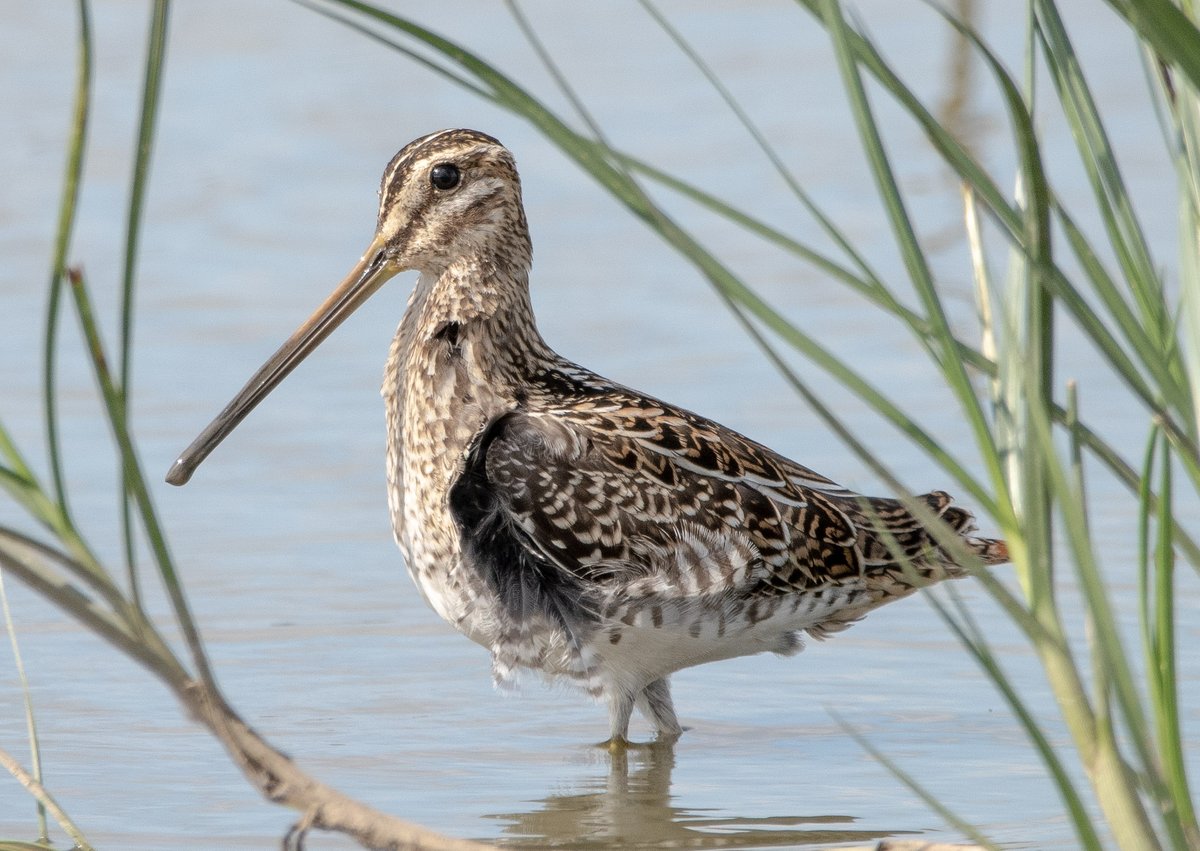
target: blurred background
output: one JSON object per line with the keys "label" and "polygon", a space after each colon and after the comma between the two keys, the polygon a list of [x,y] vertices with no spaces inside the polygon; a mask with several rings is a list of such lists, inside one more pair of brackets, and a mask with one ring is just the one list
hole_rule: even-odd
{"label": "blurred background", "polygon": [[[762,847],[833,843],[908,834],[933,841],[960,838],[837,727],[831,708],[993,838],[1016,847],[1073,847],[1057,796],[1006,707],[926,601],[907,599],[790,661],[760,656],[684,672],[673,679],[685,735],[671,757],[633,750],[624,765],[589,745],[606,734],[604,707],[529,679],[517,697],[492,691],[487,654],[445,626],[417,597],[391,540],[384,491],[381,367],[412,282],[402,275],[371,301],[262,405],[181,490],[158,484],[155,495],[222,686],[249,723],[321,779],[386,811],[459,836],[556,846]],[[131,411],[143,463],[156,477],[356,261],[373,233],[378,178],[392,153],[413,138],[443,127],[472,127],[499,137],[518,158],[534,244],[533,298],[544,337],[563,354],[609,377],[712,417],[859,491],[883,487],[778,377],[703,279],[525,122],[299,4],[212,0],[172,6],[164,90],[139,259]],[[149,676],[12,580],[7,585],[33,687],[48,786],[99,848],[273,848],[293,816],[260,800],[216,745]],[[520,6],[614,145],[683,177],[805,240],[826,246],[825,238],[700,73],[637,3],[567,4],[541,0]],[[40,458],[40,339],[73,94],[77,21],[73,4],[0,1],[0,414],[18,442]],[[843,97],[828,34],[799,7],[781,0],[671,1],[657,7],[692,42],[783,156],[796,178],[889,280],[905,277]],[[906,402],[941,441],[970,443],[970,433],[916,344],[859,298],[807,266],[661,191],[654,195],[781,311]],[[145,2],[93,2],[96,72],[84,189],[70,260],[86,270],[109,341],[116,337],[122,240],[149,16]],[[950,29],[923,3],[862,0],[853,8],[908,81],[1009,186],[1011,146],[996,89]],[[1163,263],[1175,263],[1176,209],[1133,42],[1099,3],[1062,2],[1148,230]],[[61,366],[63,434],[75,513],[105,555],[119,561],[117,470],[70,312],[65,313]],[[970,340],[974,311],[958,184],[887,98],[876,99],[892,155],[942,286],[962,295],[954,319]],[[565,115],[570,108],[503,4],[454,1],[386,4],[484,57]],[[929,462],[827,377],[794,359],[825,401],[852,417],[861,408],[860,434],[914,490],[946,487]],[[1067,346],[1060,373],[1080,380],[1084,410],[1136,456],[1146,421],[1106,373],[1093,374],[1091,350]],[[1058,737],[1065,739],[1036,660],[977,586],[957,585]],[[1117,486],[1098,478],[1095,508],[1116,597],[1132,582],[1131,519],[1103,500]],[[958,4],[1012,68],[1020,68],[1025,22],[1005,4]],[[23,755],[25,726],[15,671],[0,655],[0,746]],[[33,803],[16,783],[0,777],[0,837],[33,835]],[[1049,116],[1039,128],[1049,157],[1073,148],[1063,124]],[[1087,199],[1085,176],[1067,165],[1054,184],[1062,196]],[[1182,657],[1181,681],[1196,683],[1200,661]],[[312,837],[309,848],[348,848],[340,838]],[[26,523],[0,502],[0,524]]]}

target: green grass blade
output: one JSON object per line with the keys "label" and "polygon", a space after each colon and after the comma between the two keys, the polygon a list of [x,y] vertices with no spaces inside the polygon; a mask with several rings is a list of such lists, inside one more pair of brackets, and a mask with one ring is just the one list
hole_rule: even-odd
{"label": "green grass blade", "polygon": [[[3,570],[0,570],[0,606],[9,640],[19,684],[21,689],[26,721],[26,728],[29,745],[33,779],[41,784],[43,780],[39,741],[31,691],[26,673],[4,582]],[[39,829],[39,841],[48,844],[49,840],[46,805],[40,799],[37,803],[37,817]]]}
{"label": "green grass blade", "polygon": [[63,554],[46,545],[33,541],[11,529],[0,527],[0,567],[12,574],[84,625],[151,669],[164,664],[173,664],[173,657],[162,652],[163,645],[149,642],[125,620],[100,603],[82,588],[70,582],[54,564],[63,565],[68,559]]}
{"label": "green grass blade", "polygon": [[[128,603],[100,566],[82,561],[72,552],[63,552],[26,535],[21,534],[0,525],[0,536],[28,551],[36,553],[41,557],[49,559],[83,582],[106,601],[113,611],[123,616],[128,621]],[[38,494],[31,497],[31,501],[40,501],[48,505],[53,505],[52,501],[44,494]],[[71,544],[69,540],[63,542],[70,548]]]}
{"label": "green grass blade", "polygon": [[832,709],[827,709],[844,733],[850,736],[874,759],[885,767],[892,775],[917,796],[932,810],[948,824],[978,845],[995,851],[999,851],[999,846],[992,842],[968,822],[955,814],[911,775],[906,772],[893,760],[888,757],[872,744],[867,738]]}
{"label": "green grass blade", "polygon": [[[1026,232],[1028,224],[1024,216],[1006,197],[986,171],[920,101],[895,73],[869,41],[851,30],[846,31],[846,45],[849,52],[918,123],[942,158],[976,193],[979,199],[1018,250],[1030,250]],[[1180,431],[1170,412],[1165,410],[1138,367],[1084,298],[1076,291],[1067,275],[1053,263],[1045,266],[1040,258],[1033,256],[1030,261],[1035,263],[1045,285],[1061,298],[1084,329],[1109,358],[1114,359],[1122,380],[1158,415],[1164,417],[1170,429]],[[1032,125],[1017,88],[999,61],[973,31],[947,14],[946,19],[975,44],[999,84],[1014,127],[1014,141],[1019,153],[1026,151],[1033,136]],[[823,22],[819,0],[796,0]],[[1147,366],[1153,368],[1158,361],[1153,359]]]}
{"label": "green grass blade", "polygon": [[1173,553],[1168,550],[1164,559],[1163,546],[1170,546],[1173,521],[1169,514],[1160,520],[1156,541],[1151,543],[1151,525],[1150,490],[1161,442],[1165,473],[1160,492],[1162,500],[1169,505],[1171,500],[1169,444],[1163,438],[1162,430],[1155,426],[1151,431],[1143,461],[1143,483],[1140,494],[1138,517],[1138,578],[1140,625],[1151,709],[1154,717],[1159,757],[1162,770],[1160,815],[1176,848],[1196,847],[1197,828],[1183,768],[1177,713],[1179,696],[1175,690],[1173,604]]}
{"label": "green grass blade", "polygon": [[[858,270],[856,274],[779,232],[662,172],[618,152],[613,152],[620,162],[634,161],[636,170],[647,173],[700,204],[814,264],[823,271],[849,285],[889,312],[902,318],[922,344],[933,355],[936,335],[929,321],[902,304],[882,282],[880,277],[844,233],[804,190],[750,117],[699,54],[648,0],[641,0],[643,7],[700,71],[733,113],[793,193],[822,229],[847,256]],[[968,345],[956,342],[965,361],[977,368],[984,367],[979,354]]]}
{"label": "green grass blade", "polygon": [[[1179,695],[1177,683],[1176,649],[1178,642],[1175,623],[1174,540],[1175,528],[1172,513],[1160,513],[1154,552],[1153,608],[1147,607],[1144,620],[1149,632],[1149,669],[1159,753],[1165,779],[1174,808],[1163,814],[1180,847],[1200,847],[1200,834],[1187,776],[1184,745],[1179,714]],[[1159,470],[1161,499],[1169,506],[1172,492],[1172,453],[1164,445]]]}
{"label": "green grass blade", "polygon": [[199,676],[216,691],[215,681],[200,637],[184,593],[140,465],[128,426],[120,393],[110,370],[82,273],[73,269],[68,273],[77,314],[103,401],[110,426],[119,450],[125,481],[139,511],[140,518],[181,631],[184,636]]}
{"label": "green grass blade", "polygon": [[988,267],[987,258],[974,190],[968,185],[963,184],[962,190],[965,234],[970,255],[973,278],[976,285],[975,294],[977,315],[980,328],[980,354],[993,367],[988,373],[993,409],[999,401],[999,388],[995,367],[998,356],[996,339],[997,327],[993,303],[995,289],[992,275]]}
{"label": "green grass blade", "polygon": [[[970,29],[959,28],[985,58],[1003,92],[1018,158],[1013,204],[1022,225],[1020,240],[1009,245],[1009,263],[994,331],[997,342],[997,376],[993,392],[996,399],[996,441],[1020,521],[1019,539],[1025,555],[1014,562],[1033,617],[1055,638],[1054,647],[1065,644],[1053,591],[1051,503],[1042,469],[1030,447],[1032,439],[1029,433],[1033,407],[1052,403],[1053,366],[1052,299],[1045,289],[1045,275],[1039,273],[1050,255],[1044,202],[1045,188],[1031,117],[1034,102],[1035,80],[1030,49],[1027,45],[1024,92]],[[1045,665],[1055,665],[1060,679],[1070,684],[1079,677],[1070,655],[1038,648]],[[1084,711],[1079,713],[1080,724],[1091,722]]]}
{"label": "green grass blade", "polygon": [[[1107,313],[1107,317],[1121,332],[1139,354],[1139,359],[1149,367],[1148,371],[1158,383],[1169,382],[1173,385],[1178,385],[1179,378],[1172,374],[1167,360],[1122,296],[1115,282],[1068,211],[1056,200],[1055,215],[1094,293]],[[1119,346],[1112,341],[1107,331],[1100,330],[1105,321],[1073,287],[1069,290],[1060,286],[1060,292],[1072,301],[1073,313],[1085,323],[1090,335],[1102,349],[1106,358],[1121,359],[1121,372],[1132,373],[1137,369]],[[1140,395],[1148,395],[1149,389]]]}
{"label": "green grass blade", "polygon": [[[1146,720],[1103,579],[1097,561],[1092,538],[1088,535],[1084,499],[1067,471],[1063,468],[1052,436],[1049,418],[1039,406],[1031,406],[1031,434],[1037,441],[1030,449],[1042,458],[1049,490],[1058,508],[1061,523],[1079,578],[1079,584],[1091,626],[1090,639],[1103,659],[1105,677],[1110,680],[1125,721],[1125,729],[1144,770],[1154,765]],[[1094,711],[1090,720],[1075,717],[1072,706],[1086,696],[1080,681],[1052,675],[1051,681],[1070,725],[1078,749],[1083,754],[1100,803],[1122,847],[1160,847],[1130,768],[1120,751],[1120,743],[1112,733],[1109,715]]]}
{"label": "green grass blade", "polygon": [[757,145],[792,193],[812,216],[818,225],[859,271],[859,275],[864,279],[875,283],[886,293],[879,276],[842,230],[822,210],[805,190],[746,111],[701,56],[660,11],[648,0],[639,0],[642,6],[681,51],[698,69]]}
{"label": "green grass blade", "polygon": [[1200,88],[1200,36],[1193,21],[1176,5],[1168,0],[1108,0],[1109,5],[1125,18],[1141,38],[1145,39],[1164,60],[1177,66],[1194,87]]}
{"label": "green grass blade", "polygon": [[974,434],[1000,503],[1008,502],[1005,496],[1007,487],[991,428],[966,368],[952,342],[954,337],[933,278],[905,205],[860,76],[857,58],[851,46],[849,29],[837,0],[822,0],[821,9],[825,25],[833,41],[845,87],[874,178],[911,280],[931,325],[935,359],[946,385],[953,391]]}
{"label": "green grass blade", "polygon": [[56,499],[65,515],[70,516],[58,428],[56,381],[57,332],[62,285],[65,279],[68,253],[78,205],[89,121],[93,57],[90,8],[86,0],[78,0],[77,9],[79,24],[76,67],[75,96],[68,147],[68,155],[58,217],[48,289],[48,302],[45,323],[42,378],[43,384],[44,427],[49,466]]}
{"label": "green grass blade", "polygon": [[[947,164],[969,185],[975,190],[984,206],[994,214],[1004,230],[1013,237],[1019,237],[1021,230],[1020,218],[1005,194],[957,138],[944,127],[897,75],[870,41],[851,29],[844,31],[846,47],[856,61],[879,82],[882,86],[917,122],[931,143]],[[824,21],[821,5],[826,0],[796,0],[819,21]]]}
{"label": "green grass blade", "polygon": [[[823,273],[847,286],[879,307],[902,320],[926,346],[933,331],[928,321],[899,301],[881,280],[864,263],[857,274],[824,254],[760,220],[687,182],[646,162],[619,151],[614,151],[614,156],[634,173],[641,174],[689,199],[701,207],[720,216],[769,243],[804,260]],[[991,372],[995,366],[968,343],[958,339],[959,355],[973,368]],[[836,240],[848,238],[829,220],[827,232]],[[811,208],[814,216],[825,219],[825,215],[814,202]]]}
{"label": "green grass blade", "polygon": [[1186,414],[1193,406],[1178,357],[1179,349],[1158,266],[1154,263],[1095,102],[1054,3],[1040,0],[1038,4],[1039,33],[1044,47],[1042,51],[1091,185],[1108,237],[1108,241],[1123,271],[1128,289],[1140,311],[1140,321],[1130,316],[1125,300],[1105,276],[1093,277],[1097,292],[1139,354],[1139,359],[1155,376],[1156,384],[1172,409]]}
{"label": "green grass blade", "polygon": [[1162,332],[1169,320],[1163,304],[1161,284],[1140,224],[1134,212],[1129,194],[1092,94],[1056,5],[1046,0],[1037,0],[1038,33],[1044,46],[1041,54],[1045,59],[1089,180],[1111,245],[1132,289],[1131,293],[1143,312],[1143,323],[1148,330]]}
{"label": "green grass blade", "polygon": [[1139,492],[1138,531],[1138,579],[1140,624],[1143,652],[1147,666],[1147,678],[1149,682],[1152,705],[1156,705],[1158,700],[1156,692],[1160,683],[1157,673],[1156,648],[1153,601],[1151,588],[1153,571],[1152,565],[1154,545],[1151,541],[1151,520],[1153,513],[1149,505],[1149,496],[1160,443],[1165,443],[1160,428],[1152,427],[1145,451],[1142,468],[1142,479]]}
{"label": "green grass blade", "polygon": [[438,75],[482,99],[496,102],[495,94],[491,90],[477,84],[468,78],[384,35],[346,16],[325,8],[317,3],[306,0],[291,0],[296,4],[337,23],[402,54],[409,60]]}
{"label": "green grass blade", "polygon": [[878,191],[899,246],[910,279],[933,319],[935,334],[939,335],[949,324],[941,310],[941,305],[936,296],[932,274],[920,245],[900,191],[854,57],[848,45],[848,25],[837,0],[822,0],[821,9],[825,26],[829,32],[834,45],[839,67],[855,120]]}
{"label": "green grass blade", "polygon": [[72,525],[58,502],[49,496],[38,482],[31,476],[0,467],[0,487],[36,521],[45,527],[67,546],[71,554],[65,564],[76,576],[86,582],[104,596],[116,610],[125,610],[124,598],[111,582],[110,577]]}
{"label": "green grass blade", "polygon": [[128,391],[132,365],[131,354],[133,339],[137,256],[142,228],[143,214],[163,77],[170,0],[154,0],[149,28],[142,94],[126,222],[122,271],[119,356],[119,367],[116,378],[124,396]]}
{"label": "green grass blade", "polygon": [[[75,851],[93,851],[93,847],[67,814],[42,785],[39,779],[29,774],[8,752],[0,748],[0,766],[6,770],[32,794],[42,807],[54,817],[56,821],[75,843]],[[30,848],[36,851],[47,851],[49,844],[28,843],[9,840],[0,840],[0,851],[4,851],[5,846],[16,851],[25,851]]]}
{"label": "green grass blade", "polygon": [[17,462],[14,467],[0,466],[0,488],[6,491],[13,500],[39,522],[48,527],[52,527],[52,519],[62,515],[62,505],[45,498],[45,492],[29,468],[22,463],[21,455],[17,454],[5,429],[0,423],[0,444],[7,444],[6,455],[11,451],[11,457]]}
{"label": "green grass blade", "polygon": [[[1179,319],[1186,343],[1183,354],[1184,364],[1193,402],[1191,420],[1192,434],[1200,432],[1200,247],[1194,237],[1200,228],[1200,88],[1174,71],[1173,66],[1162,63],[1157,55],[1149,58],[1153,70],[1150,76],[1158,86],[1160,112],[1165,112],[1169,121],[1164,120],[1164,126],[1174,130],[1174,136],[1168,138],[1169,147],[1173,152],[1179,188],[1179,222],[1180,270]],[[1179,456],[1189,471],[1195,487],[1200,488],[1200,479],[1195,472],[1196,460],[1194,455],[1184,452]],[[1194,18],[1197,10],[1189,5],[1188,12]]]}
{"label": "green grass blade", "polygon": [[1063,763],[1059,758],[1047,734],[1011,679],[1000,664],[987,641],[985,635],[972,618],[969,611],[952,589],[947,588],[955,604],[955,613],[933,593],[927,599],[995,685],[1023,728],[1052,777],[1055,788],[1063,799],[1081,847],[1090,851],[1100,851],[1103,845],[1092,823],[1092,818]]}
{"label": "green grass blade", "polygon": [[[121,406],[124,419],[128,419],[134,326],[136,269],[145,199],[164,70],[169,0],[155,0],[148,35],[143,87],[126,222],[120,311],[119,364],[115,379],[116,401]],[[133,604],[140,610],[142,605],[137,565],[137,546],[130,492],[132,486],[128,479],[129,471],[123,468],[120,495],[122,534],[128,584]]]}

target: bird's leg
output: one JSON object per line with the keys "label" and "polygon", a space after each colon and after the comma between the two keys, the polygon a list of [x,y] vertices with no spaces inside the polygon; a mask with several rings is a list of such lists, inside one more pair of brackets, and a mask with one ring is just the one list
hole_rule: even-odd
{"label": "bird's leg", "polygon": [[640,712],[653,724],[660,740],[675,740],[682,732],[682,728],[678,722],[670,692],[669,680],[665,676],[651,682],[637,695],[635,703]]}
{"label": "bird's leg", "polygon": [[614,753],[623,751],[628,745],[628,730],[630,718],[634,707],[634,694],[613,684],[609,691],[610,738],[599,745]]}

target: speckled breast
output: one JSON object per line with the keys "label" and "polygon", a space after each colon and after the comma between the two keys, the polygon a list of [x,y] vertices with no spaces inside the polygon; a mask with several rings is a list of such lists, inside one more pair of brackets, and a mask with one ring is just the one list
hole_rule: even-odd
{"label": "speckled breast", "polygon": [[439,616],[480,644],[491,647],[494,597],[480,578],[463,565],[459,530],[449,508],[449,491],[461,471],[472,441],[493,415],[479,401],[494,394],[481,388],[477,371],[468,367],[469,351],[464,355],[463,342],[450,335],[422,336],[419,318],[425,295],[419,282],[394,339],[388,359],[382,392],[386,406],[388,499],[394,535],[413,580],[427,603]]}

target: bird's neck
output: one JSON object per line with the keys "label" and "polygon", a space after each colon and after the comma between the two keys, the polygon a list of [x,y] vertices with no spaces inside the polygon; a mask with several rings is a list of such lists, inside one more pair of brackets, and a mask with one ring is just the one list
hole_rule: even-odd
{"label": "bird's neck", "polygon": [[537,329],[529,293],[527,268],[523,263],[505,267],[485,257],[464,256],[437,273],[423,272],[412,294],[392,346],[385,385],[402,386],[404,373],[433,375],[448,367],[469,372],[472,383],[482,383],[505,396],[508,389],[518,391],[529,375],[541,371],[558,357],[548,348]]}
{"label": "bird's neck", "polygon": [[456,260],[435,277],[424,273],[418,284],[418,291],[425,289],[425,294],[416,293],[409,309],[419,308],[414,345],[435,347],[447,341],[465,355],[465,347],[471,346],[487,371],[489,382],[517,381],[522,373],[553,356],[537,329],[530,297],[527,264],[499,264],[491,257],[467,255]]}
{"label": "bird's neck", "polygon": [[422,273],[391,346],[383,386],[389,439],[388,476],[391,513],[397,536],[411,565],[444,558],[440,547],[453,537],[448,515],[431,517],[461,466],[472,440],[487,423],[519,405],[531,377],[556,358],[543,341],[534,324],[525,271],[511,272],[459,263],[437,275]]}

